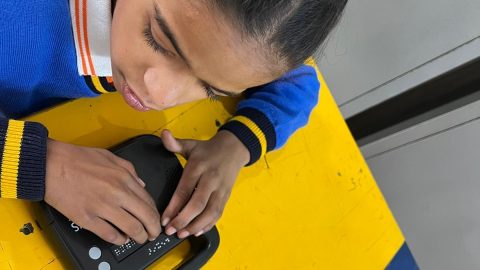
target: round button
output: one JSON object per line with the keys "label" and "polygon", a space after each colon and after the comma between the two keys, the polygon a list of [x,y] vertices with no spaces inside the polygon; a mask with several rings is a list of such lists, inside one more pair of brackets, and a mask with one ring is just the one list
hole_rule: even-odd
{"label": "round button", "polygon": [[101,262],[98,267],[98,270],[110,270],[111,268],[109,263],[107,262]]}
{"label": "round button", "polygon": [[95,247],[90,248],[89,253],[89,257],[94,260],[96,260],[100,258],[101,257],[101,253],[102,253],[100,249],[98,247],[94,246]]}

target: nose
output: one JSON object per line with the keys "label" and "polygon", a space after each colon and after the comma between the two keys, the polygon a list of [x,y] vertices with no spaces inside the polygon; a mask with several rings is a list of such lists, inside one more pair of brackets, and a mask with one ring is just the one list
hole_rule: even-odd
{"label": "nose", "polygon": [[181,103],[182,92],[184,87],[181,76],[170,73],[166,73],[154,68],[151,68],[146,70],[144,74],[144,81],[146,88],[147,93],[150,100],[156,108],[161,109],[172,107],[180,103]]}

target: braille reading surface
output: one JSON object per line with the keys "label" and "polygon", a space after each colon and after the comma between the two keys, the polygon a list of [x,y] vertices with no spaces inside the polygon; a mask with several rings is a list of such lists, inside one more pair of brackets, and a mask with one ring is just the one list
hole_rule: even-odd
{"label": "braille reading surface", "polygon": [[126,258],[140,248],[145,245],[149,248],[147,253],[149,257],[157,253],[164,253],[166,248],[167,250],[171,246],[176,246],[181,240],[174,236],[169,236],[162,233],[158,238],[153,241],[146,243],[142,245],[137,243],[133,240],[131,240],[127,243],[121,246],[113,245],[110,248],[111,253],[114,255],[115,259],[119,262]]}
{"label": "braille reading surface", "polygon": [[148,255],[150,256],[158,251],[163,250],[161,249],[167,246],[172,242],[171,240],[168,236],[162,239],[162,238],[157,239],[155,244],[153,247],[149,248],[148,249]]}
{"label": "braille reading surface", "polygon": [[142,246],[144,246],[137,243],[133,240],[131,240],[128,242],[120,246],[114,245],[110,247],[110,250],[114,256],[117,260],[118,261],[120,261],[127,257]]}

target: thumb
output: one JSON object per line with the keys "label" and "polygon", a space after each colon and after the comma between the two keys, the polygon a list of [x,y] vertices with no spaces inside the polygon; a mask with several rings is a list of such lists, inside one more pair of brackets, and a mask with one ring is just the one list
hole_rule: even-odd
{"label": "thumb", "polygon": [[189,156],[196,144],[195,140],[190,140],[176,139],[169,130],[163,130],[161,134],[161,138],[165,148],[171,152],[181,154],[184,158],[188,159]]}

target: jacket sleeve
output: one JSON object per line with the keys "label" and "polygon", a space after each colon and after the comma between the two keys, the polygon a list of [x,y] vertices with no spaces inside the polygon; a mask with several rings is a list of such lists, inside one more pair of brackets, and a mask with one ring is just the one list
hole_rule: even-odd
{"label": "jacket sleeve", "polygon": [[320,86],[314,61],[310,59],[305,64],[294,70],[289,72],[279,79],[266,85],[250,89],[245,93],[245,99],[239,103],[234,117],[221,127],[220,130],[228,130],[238,137],[241,142],[246,146],[250,153],[250,161],[247,166],[252,164],[262,157],[265,153],[282,147],[293,133],[300,128],[306,125],[313,109],[318,104]]}
{"label": "jacket sleeve", "polygon": [[47,129],[43,125],[33,122],[27,122],[0,118],[0,197],[22,199],[33,201],[38,201],[43,200],[45,192],[46,154],[46,147],[48,135]]}

